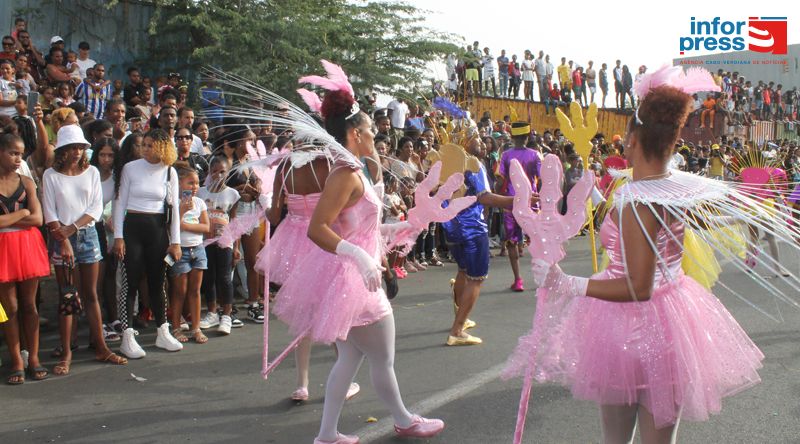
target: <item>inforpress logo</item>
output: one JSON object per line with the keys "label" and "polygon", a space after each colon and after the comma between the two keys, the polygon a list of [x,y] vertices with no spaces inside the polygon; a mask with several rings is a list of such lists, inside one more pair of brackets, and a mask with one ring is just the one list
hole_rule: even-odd
{"label": "inforpress logo", "polygon": [[740,51],[746,49],[762,53],[787,54],[787,17],[749,17],[747,21],[722,21],[720,17],[715,17],[710,21],[697,20],[695,17],[691,17],[690,26],[690,35],[680,37],[680,54],[684,55],[693,51],[716,51]]}

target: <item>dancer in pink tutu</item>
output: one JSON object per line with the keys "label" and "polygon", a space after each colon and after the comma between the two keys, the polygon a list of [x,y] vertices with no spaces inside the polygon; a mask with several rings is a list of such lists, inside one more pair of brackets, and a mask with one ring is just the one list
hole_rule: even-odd
{"label": "dancer in pink tutu", "polygon": [[400,436],[430,437],[439,433],[445,426],[441,420],[424,418],[409,413],[402,401],[393,368],[395,329],[391,306],[381,286],[381,271],[380,260],[383,250],[380,222],[382,202],[357,165],[359,157],[371,155],[373,148],[373,124],[370,118],[358,108],[351,91],[340,89],[327,92],[321,108],[326,130],[354,156],[352,162],[337,162],[332,168],[309,225],[308,234],[312,241],[323,250],[311,253],[285,281],[272,312],[289,325],[290,332],[296,335],[306,333],[314,342],[337,343],[338,357],[327,381],[321,428],[315,443],[359,443],[358,437],[340,434],[337,429],[338,420],[349,387],[364,358],[368,358],[373,385],[380,399],[387,405],[396,423],[395,429]]}
{"label": "dancer in pink tutu", "polygon": [[[256,269],[267,268],[270,282],[281,286],[304,258],[318,248],[307,236],[309,221],[319,201],[330,168],[328,158],[317,151],[307,151],[299,150],[290,154],[277,168],[273,189],[272,203],[268,216],[271,225],[277,227],[271,237],[269,246],[260,253]],[[290,397],[296,401],[306,401],[309,397],[309,365],[312,341],[307,337],[300,341],[295,350],[295,359],[297,374],[297,387]],[[358,383],[351,383],[345,399],[350,399],[360,391]],[[288,212],[284,219],[280,219],[284,206]],[[262,264],[262,256],[266,256],[267,264]],[[287,297],[286,292],[282,292],[280,297]]]}
{"label": "dancer in pink tutu", "polygon": [[[560,258],[534,257],[533,273],[539,289],[533,331],[523,338],[510,360],[505,376],[524,373],[540,382],[551,381],[567,385],[575,398],[594,401],[600,406],[604,443],[631,443],[638,422],[643,443],[675,442],[680,419],[701,421],[720,411],[722,399],[761,382],[757,371],[762,365],[763,354],[715,296],[681,271],[684,228],[692,228],[719,253],[726,254],[712,232],[739,219],[766,229],[782,239],[797,232],[782,221],[772,221],[768,227],[760,218],[762,207],[747,193],[724,183],[668,169],[670,153],[690,110],[692,88],[715,88],[710,75],[702,70],[684,74],[681,68],[664,68],[644,78],[636,93],[643,99],[628,127],[626,154],[634,167],[632,180],[616,192],[614,205],[599,233],[610,259],[608,268],[590,278],[565,275],[556,263]],[[777,297],[796,306],[796,302],[768,282],[753,278]],[[741,259],[733,257],[732,264],[742,270],[746,267]],[[550,245],[552,254],[560,248],[560,239]],[[523,228],[535,228],[537,223],[522,223]],[[797,278],[791,275],[790,285],[796,285]],[[518,426],[517,442],[522,436]]]}

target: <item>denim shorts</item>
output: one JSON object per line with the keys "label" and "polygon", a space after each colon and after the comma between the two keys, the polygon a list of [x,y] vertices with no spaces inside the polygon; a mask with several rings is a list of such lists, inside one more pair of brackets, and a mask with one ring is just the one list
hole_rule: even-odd
{"label": "denim shorts", "polygon": [[205,248],[201,245],[193,247],[181,247],[181,257],[179,261],[176,261],[174,265],[170,267],[170,276],[174,277],[179,275],[188,273],[193,269],[206,270],[208,262]]}
{"label": "denim shorts", "polygon": [[[73,251],[75,264],[92,264],[101,261],[103,257],[99,239],[96,228],[93,226],[81,229],[69,238]],[[58,266],[62,265],[61,250],[61,243],[54,240],[52,236],[49,236],[49,253],[52,264]]]}

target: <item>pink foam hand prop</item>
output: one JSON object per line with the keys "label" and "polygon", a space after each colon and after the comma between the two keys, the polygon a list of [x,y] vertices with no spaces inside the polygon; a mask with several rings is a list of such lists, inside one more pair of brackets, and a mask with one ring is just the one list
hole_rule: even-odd
{"label": "pink foam hand prop", "polygon": [[514,200],[513,214],[522,229],[531,239],[529,249],[533,259],[539,259],[551,264],[559,262],[565,255],[562,244],[577,234],[586,222],[586,202],[591,192],[593,183],[591,174],[585,173],[578,183],[573,187],[567,197],[567,214],[562,216],[558,209],[558,203],[562,196],[563,168],[560,160],[557,155],[550,154],[545,157],[541,171],[542,185],[539,195],[541,211],[537,214],[532,210],[530,204],[532,193],[530,184],[521,165],[515,160],[511,161],[510,178],[516,193]]}
{"label": "pink foam hand prop", "polygon": [[413,245],[419,233],[432,222],[440,223],[449,221],[462,211],[474,203],[478,199],[474,196],[463,197],[450,200],[447,208],[442,207],[444,201],[450,199],[454,192],[463,186],[464,176],[460,173],[454,173],[440,186],[435,194],[431,197],[431,192],[439,183],[442,165],[438,160],[430,169],[426,178],[418,184],[415,193],[415,206],[409,211],[408,220],[405,224],[408,228],[400,231],[393,230],[387,240],[388,249],[398,246],[404,246],[403,250],[407,252]]}
{"label": "pink foam hand prop", "polygon": [[438,189],[434,196],[430,195],[432,191],[439,183],[442,166],[441,162],[436,162],[430,169],[426,178],[418,184],[415,193],[415,207],[409,210],[408,222],[415,228],[421,230],[426,228],[432,222],[440,223],[449,221],[460,212],[473,204],[477,198],[472,196],[457,198],[450,201],[447,208],[442,207],[444,201],[450,199],[453,193],[463,185],[464,179],[463,174],[457,173],[451,175]]}
{"label": "pink foam hand prop", "polygon": [[322,59],[321,62],[326,71],[327,75],[326,77],[316,76],[306,76],[302,77],[297,81],[300,83],[309,83],[331,91],[345,90],[350,93],[351,96],[355,97],[353,88],[348,79],[347,75],[340,66],[326,60]]}

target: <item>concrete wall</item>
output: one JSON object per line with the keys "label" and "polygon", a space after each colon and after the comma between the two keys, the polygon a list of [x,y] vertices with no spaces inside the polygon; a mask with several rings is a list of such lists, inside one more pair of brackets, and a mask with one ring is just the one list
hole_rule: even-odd
{"label": "concrete wall", "polygon": [[[742,51],[693,57],[677,58],[673,60],[673,64],[678,64],[682,61],[688,61],[719,62],[719,64],[714,63],[699,65],[714,73],[719,69],[732,72],[737,71],[747,79],[756,84],[759,79],[767,83],[772,80],[776,84],[782,84],[784,91],[794,86],[800,88],[800,44],[788,45],[787,55],[778,55],[759,53],[751,51]],[[773,61],[787,59],[786,65],[766,64],[745,64],[725,63],[732,61]],[[693,65],[684,65],[688,67]]]}
{"label": "concrete wall", "polygon": [[8,3],[10,7],[0,7],[0,27],[5,35],[12,29],[14,20],[18,13],[28,20],[28,29],[37,48],[44,53],[49,49],[49,41],[52,36],[59,35],[64,39],[67,49],[77,50],[79,41],[87,41],[91,47],[91,58],[106,65],[110,78],[128,80],[125,71],[129,66],[138,65],[146,75],[165,73],[166,69],[179,69],[187,62],[172,57],[168,54],[161,54],[157,61],[147,56],[151,43],[147,30],[154,8],[150,3],[122,0],[110,10],[104,6],[107,2],[99,0],[0,0],[4,4]]}

